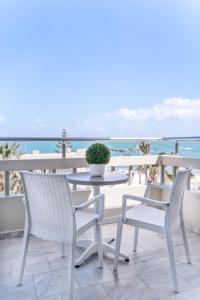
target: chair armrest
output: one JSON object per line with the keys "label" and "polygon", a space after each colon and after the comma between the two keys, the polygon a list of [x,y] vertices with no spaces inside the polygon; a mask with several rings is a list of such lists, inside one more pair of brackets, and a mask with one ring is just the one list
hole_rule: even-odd
{"label": "chair armrest", "polygon": [[79,211],[83,210],[93,204],[97,201],[98,201],[99,209],[98,208],[99,219],[102,219],[103,218],[104,208],[104,203],[105,195],[103,194],[99,194],[94,197],[78,206],[74,206],[73,208],[77,211],[77,210]]}
{"label": "chair armrest", "polygon": [[126,195],[123,195],[122,213],[122,220],[125,220],[127,205],[127,200],[133,200],[141,202],[143,204],[153,205],[156,206],[165,208],[169,206],[169,202],[164,202],[157,200],[146,198],[134,195],[125,194]]}
{"label": "chair armrest", "polygon": [[169,202],[166,202],[152,199],[138,196],[134,195],[130,195],[127,194],[123,195],[123,201],[128,199],[129,200],[133,200],[141,202],[144,204],[152,205],[161,207],[165,207],[169,205]]}
{"label": "chair armrest", "polygon": [[149,188],[153,188],[163,190],[171,190],[172,186],[165,184],[160,184],[152,183],[148,183],[148,185],[147,185]]}

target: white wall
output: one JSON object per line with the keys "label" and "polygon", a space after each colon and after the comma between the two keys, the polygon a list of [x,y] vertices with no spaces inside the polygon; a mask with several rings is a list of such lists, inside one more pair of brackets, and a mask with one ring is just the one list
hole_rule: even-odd
{"label": "white wall", "polygon": [[[25,214],[24,206],[21,197],[11,197],[7,198],[0,198],[0,235],[5,234],[11,232],[17,232],[23,230],[24,226]],[[134,188],[129,186],[125,187],[120,186],[113,188],[102,188],[102,193],[105,193],[105,216],[112,216],[120,213],[122,200],[122,195],[125,193],[134,193],[138,195],[144,195],[145,186],[139,186]],[[92,197],[92,190],[79,190],[77,191],[72,191],[72,195],[75,206],[85,201],[90,197]]]}

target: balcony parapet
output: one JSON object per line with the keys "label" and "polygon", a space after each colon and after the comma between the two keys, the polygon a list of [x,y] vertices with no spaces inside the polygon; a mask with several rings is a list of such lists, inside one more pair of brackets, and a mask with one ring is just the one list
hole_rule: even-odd
{"label": "balcony parapet", "polygon": [[[22,195],[18,194],[14,195],[10,194],[9,185],[10,173],[14,171],[27,170],[31,171],[38,170],[47,170],[51,172],[62,171],[69,169],[74,172],[76,172],[80,169],[89,167],[83,157],[69,157],[65,158],[30,159],[10,160],[0,160],[0,172],[4,172],[5,187],[4,192],[0,197],[0,238],[10,233],[21,232],[24,220],[24,210],[22,202]],[[139,166],[144,166],[148,172],[148,167],[152,165],[157,165],[159,169],[159,183],[164,187],[165,181],[165,170],[169,167],[173,168],[173,175],[174,177],[178,167],[190,168],[200,170],[200,159],[194,158],[176,156],[166,155],[149,155],[145,156],[122,156],[112,157],[108,166],[114,171],[116,167],[125,167],[130,174],[132,174],[133,169]],[[188,182],[188,190],[186,193],[186,197],[184,200],[184,209],[185,219],[188,227],[197,232],[200,233],[200,192],[190,190],[190,182]],[[131,185],[129,181],[129,186],[121,186],[117,191],[117,187],[105,189],[108,213],[114,212],[116,213],[120,207],[121,196],[126,189],[130,189],[131,193],[143,194],[145,189],[145,185],[137,184]],[[91,190],[77,190],[77,186],[73,186],[73,197],[77,199],[80,198],[86,200],[89,195]],[[168,188],[164,188],[162,194],[155,193],[155,196],[165,199],[169,192]],[[115,202],[111,199],[115,199],[118,198],[116,206],[114,208]]]}

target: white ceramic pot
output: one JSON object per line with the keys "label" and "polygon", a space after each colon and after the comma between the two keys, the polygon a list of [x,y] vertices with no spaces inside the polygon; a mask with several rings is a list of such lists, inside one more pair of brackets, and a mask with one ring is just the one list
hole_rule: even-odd
{"label": "white ceramic pot", "polygon": [[90,172],[91,176],[103,176],[105,172],[105,165],[103,164],[90,164],[89,167]]}

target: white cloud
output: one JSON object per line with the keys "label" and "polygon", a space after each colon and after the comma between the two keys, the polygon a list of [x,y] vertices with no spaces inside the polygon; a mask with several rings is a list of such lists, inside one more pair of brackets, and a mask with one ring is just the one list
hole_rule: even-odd
{"label": "white cloud", "polygon": [[5,116],[1,115],[0,116],[0,123],[4,123],[6,119]]}
{"label": "white cloud", "polygon": [[112,113],[112,118],[114,115],[118,115],[120,117],[134,121],[137,120],[148,120],[150,119],[155,120],[178,119],[189,119],[191,118],[200,119],[200,99],[196,100],[177,98],[172,98],[170,99],[166,99],[161,102],[161,104],[157,104],[149,108],[143,109],[144,108],[136,109],[130,109],[124,108],[119,110]]}
{"label": "white cloud", "polygon": [[35,121],[35,123],[40,124],[42,123],[42,120],[40,118],[36,118]]}
{"label": "white cloud", "polygon": [[[133,133],[133,128],[135,133],[136,134],[147,134],[148,129],[157,134],[166,134],[173,135],[174,132],[168,132],[169,130],[173,131],[173,126],[176,125],[177,133],[182,133],[179,129],[186,130],[181,134],[187,134],[190,127],[192,130],[190,122],[194,124],[194,128],[196,131],[197,123],[194,122],[200,121],[200,99],[171,98],[163,100],[159,103],[148,108],[127,108],[125,107],[113,112],[107,112],[103,114],[96,116],[92,118],[87,118],[83,120],[79,123],[79,128],[86,131],[88,130],[90,133],[95,132],[104,134],[105,133],[113,133],[115,131],[121,134],[128,135],[129,128]],[[194,135],[194,131],[190,133]],[[200,134],[197,131],[196,134]],[[165,126],[168,128],[163,128]],[[180,126],[182,128],[177,128]],[[160,125],[162,128],[159,128]]]}
{"label": "white cloud", "polygon": [[45,125],[43,120],[42,119],[38,117],[38,119],[37,117],[34,121],[34,125],[33,123],[32,129],[37,130],[40,128],[44,127],[44,125]]}

